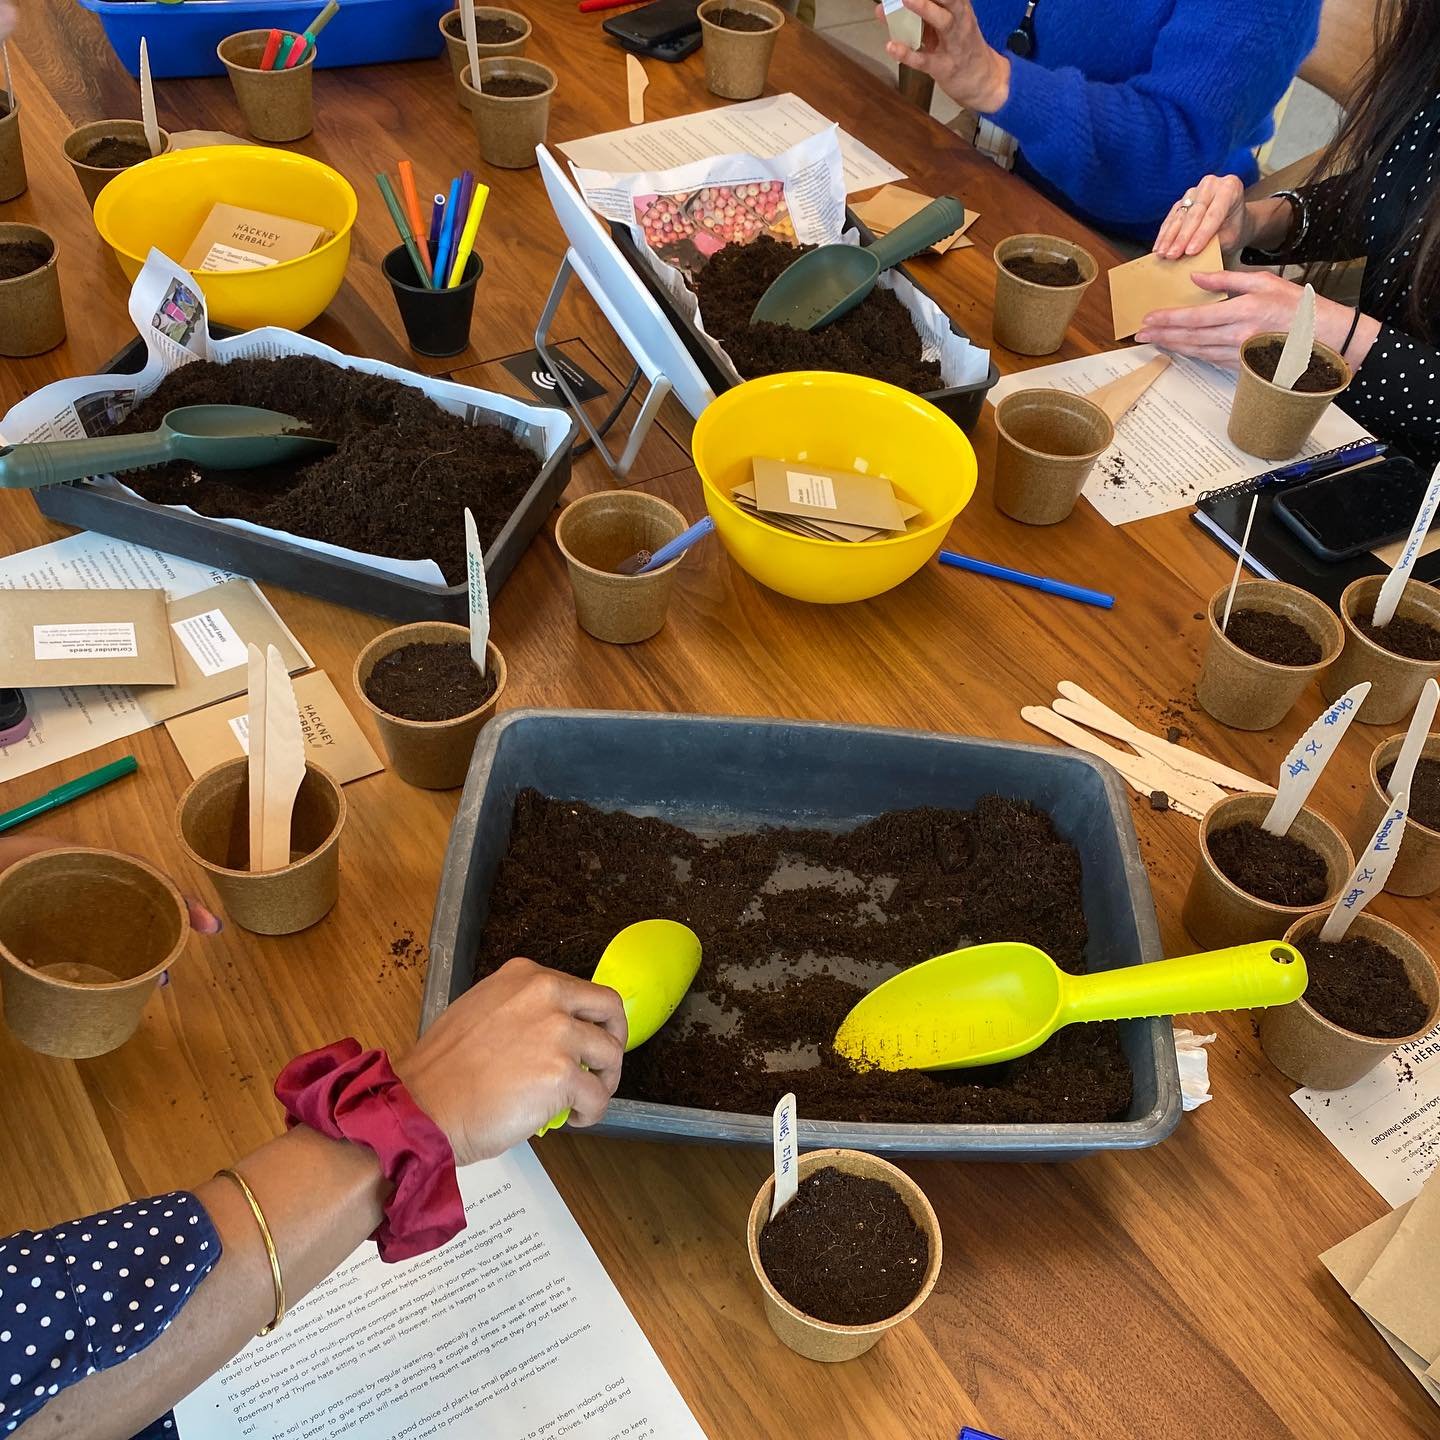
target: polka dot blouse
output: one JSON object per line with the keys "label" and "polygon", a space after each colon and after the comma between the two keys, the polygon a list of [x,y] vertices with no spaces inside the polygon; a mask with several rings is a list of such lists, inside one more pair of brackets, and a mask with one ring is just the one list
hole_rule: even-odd
{"label": "polka dot blouse", "polygon": [[[93,1373],[118,1364],[147,1347],[166,1329],[221,1254],[221,1244],[208,1214],[194,1195],[177,1192],[129,1204],[46,1231],[20,1232],[0,1240],[0,1437],[14,1430],[63,1389]],[[161,1417],[136,1438],[176,1437],[172,1417]]]}
{"label": "polka dot blouse", "polygon": [[1346,194],[1351,177],[1342,174],[1299,189],[1310,220],[1299,244],[1271,253],[1249,250],[1244,257],[1252,263],[1297,263],[1379,257],[1366,266],[1361,292],[1361,311],[1383,322],[1379,336],[1338,404],[1378,437],[1391,442],[1428,470],[1440,462],[1440,348],[1404,329],[1416,237],[1403,229],[1415,201],[1432,190],[1440,173],[1440,95],[1419,111],[1381,166],[1372,189],[1361,235],[1341,234],[1338,200]]}

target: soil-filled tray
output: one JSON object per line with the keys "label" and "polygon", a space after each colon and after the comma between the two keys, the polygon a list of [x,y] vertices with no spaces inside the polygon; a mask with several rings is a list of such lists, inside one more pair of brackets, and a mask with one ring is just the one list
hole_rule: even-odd
{"label": "soil-filled tray", "polygon": [[[674,715],[524,710],[508,712],[482,733],[451,837],[432,931],[422,1026],[511,949],[583,972],[600,932],[660,910],[696,921],[708,953],[696,991],[750,981],[734,967],[710,968],[723,957],[789,951],[805,957],[778,990],[756,989],[750,1042],[778,1078],[737,1080],[728,1108],[713,1108],[725,1086],[699,1094],[680,1074],[669,1034],[634,1053],[601,1132],[640,1138],[768,1144],[772,1101],[787,1087],[813,1097],[801,1106],[803,1143],[990,1159],[1057,1159],[1157,1143],[1173,1130],[1181,1111],[1170,1021],[1146,1020],[1063,1031],[1043,1053],[978,1077],[897,1077],[880,1097],[796,1071],[782,1088],[777,1075],[801,1059],[790,1000],[816,1015],[847,1006],[853,989],[875,975],[853,970],[855,938],[837,934],[837,898],[857,922],[878,909],[896,922],[897,955],[933,953],[1016,926],[1015,938],[1045,940],[1067,968],[1109,969],[1160,955],[1153,907],[1123,793],[1115,779],[1087,758],[1038,747],[867,727]],[[591,903],[574,911],[547,868],[546,851],[598,870]],[[757,894],[783,944],[738,938]],[[715,995],[693,993],[675,1019],[715,1015]],[[977,840],[998,853],[956,880]],[[572,937],[554,930],[557,913],[582,920]],[[1078,1096],[1053,1083],[1057,1066],[1077,1079]],[[681,898],[691,878],[704,882],[707,898]],[[762,832],[776,826],[807,832],[781,840]],[[649,1098],[678,1091],[695,1104]],[[901,874],[882,884],[887,856]],[[758,967],[761,987],[782,978]],[[612,882],[623,868],[634,890]]]}
{"label": "soil-filled tray", "polygon": [[[432,583],[388,572],[284,538],[240,529],[223,518],[174,508],[187,502],[182,488],[165,482],[171,467],[121,479],[127,485],[148,489],[155,501],[106,484],[78,481],[34,491],[36,504],[46,516],[361,610],[401,620],[467,620],[468,608],[459,555],[464,543],[457,522],[454,551],[436,555],[448,583]],[[575,423],[558,410],[526,404],[326,350],[327,364],[369,376],[378,375],[426,392],[466,426],[499,426],[506,446],[513,442],[534,454],[535,472],[527,484],[511,484],[516,497],[508,512],[485,516],[483,496],[473,501],[484,547],[487,582],[492,595],[498,591],[557,502],[569,480]],[[227,505],[205,500],[207,508],[279,529],[286,527],[256,510],[250,514],[243,497],[253,486],[241,483],[234,492],[242,503]],[[135,373],[145,361],[144,345],[138,339],[105,367],[105,373]],[[294,411],[283,395],[246,394],[246,401]],[[425,417],[409,417],[427,433],[455,426],[447,416],[438,428],[421,424]],[[359,414],[370,401],[359,395],[351,408]],[[229,363],[253,366],[264,362],[231,359]],[[148,417],[147,401],[136,414]],[[287,363],[308,357],[286,356]],[[187,395],[175,403],[192,403]]]}

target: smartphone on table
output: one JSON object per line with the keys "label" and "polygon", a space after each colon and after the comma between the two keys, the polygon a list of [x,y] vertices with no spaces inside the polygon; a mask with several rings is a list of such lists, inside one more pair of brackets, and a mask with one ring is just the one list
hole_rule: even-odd
{"label": "smartphone on table", "polygon": [[1344,561],[1408,535],[1428,486],[1428,477],[1407,457],[1391,454],[1379,463],[1304,482],[1283,490],[1274,500],[1274,513],[1312,553],[1327,561]]}
{"label": "smartphone on table", "polygon": [[672,62],[681,59],[698,48],[701,40],[701,26],[696,13],[699,0],[655,0],[650,5],[604,20],[602,28],[629,51]]}

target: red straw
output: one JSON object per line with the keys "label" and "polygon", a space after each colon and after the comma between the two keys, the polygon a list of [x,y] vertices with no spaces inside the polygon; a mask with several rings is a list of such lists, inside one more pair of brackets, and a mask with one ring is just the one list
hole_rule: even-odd
{"label": "red straw", "polygon": [[269,33],[265,48],[261,58],[259,68],[263,70],[271,70],[283,37],[281,31],[272,28]]}

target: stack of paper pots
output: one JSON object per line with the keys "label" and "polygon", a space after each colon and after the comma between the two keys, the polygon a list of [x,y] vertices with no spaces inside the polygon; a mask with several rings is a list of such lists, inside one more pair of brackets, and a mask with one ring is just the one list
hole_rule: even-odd
{"label": "stack of paper pots", "polygon": [[271,32],[266,28],[233,33],[220,42],[215,53],[227,69],[246,129],[257,140],[272,143],[295,141],[311,133],[313,126],[313,74],[315,55],[313,47],[295,65],[282,69],[261,69],[260,64]]}
{"label": "stack of paper pots", "polygon": [[0,92],[0,127],[0,203],[15,199],[28,187],[21,136],[18,101],[12,93],[7,99],[5,91]]}
{"label": "stack of paper pots", "polygon": [[[148,142],[142,122],[135,120],[100,120],[78,127],[64,141],[64,152],[89,203],[93,207],[100,191],[122,170],[90,164],[84,158],[95,145],[108,138],[135,144],[148,150]],[[171,138],[168,132],[160,129],[160,154],[170,149]]]}
{"label": "stack of paper pots", "polygon": [[1241,362],[1227,432],[1233,445],[1261,459],[1283,460],[1298,455],[1327,407],[1350,384],[1351,372],[1342,356],[1317,340],[1313,350],[1334,365],[1342,378],[1341,383],[1328,390],[1316,392],[1283,388],[1262,377],[1252,367],[1251,358],[1257,349],[1277,342],[1283,346],[1286,334],[1270,332],[1253,336],[1241,346]]}
{"label": "stack of paper pots", "polygon": [[0,279],[0,356],[21,357],[43,353],[57,346],[65,339],[66,329],[57,264],[57,248],[53,239],[44,231],[34,226],[17,223],[0,223],[0,246],[23,245],[42,247],[49,256],[34,268],[9,279]]}
{"label": "stack of paper pots", "polygon": [[[696,12],[702,28],[707,89],[714,95],[733,100],[747,100],[759,97],[764,89],[777,38],[784,21],[784,12],[763,0],[704,0]],[[742,12],[766,23],[766,28],[739,30],[717,24],[718,13],[729,10]]]}
{"label": "stack of paper pots", "polygon": [[[1340,616],[1345,632],[1344,651],[1320,678],[1325,698],[1333,700],[1360,682],[1368,679],[1373,685],[1355,718],[1365,724],[1394,724],[1405,718],[1413,709],[1428,678],[1440,677],[1440,661],[1418,660],[1399,655],[1368,639],[1356,626],[1357,618],[1369,624],[1384,578],[1376,574],[1352,582],[1341,595]],[[1440,590],[1410,579],[1405,585],[1395,614],[1440,629]]]}
{"label": "stack of paper pots", "polygon": [[[1048,355],[1059,349],[1086,289],[1098,275],[1098,264],[1088,251],[1068,240],[1041,234],[1020,234],[1005,239],[995,248],[996,290],[993,318],[994,342],[1013,352],[1028,355]],[[1027,255],[1043,261],[1075,260],[1082,278],[1077,284],[1060,287],[1044,285],[1021,278],[1008,269],[1005,261]]]}
{"label": "stack of paper pots", "polygon": [[1029,525],[1057,524],[1069,517],[1095,461],[1114,441],[1113,423],[1099,407],[1083,397],[1053,388],[1016,391],[1004,397],[995,408],[997,440],[993,498],[997,508],[1008,517]]}
{"label": "stack of paper pots", "polygon": [[[557,86],[557,74],[544,64],[518,56],[480,60],[478,89],[467,63],[459,81],[471,116],[481,155],[486,163],[500,168],[521,169],[536,165],[535,150],[546,139],[551,100]],[[501,95],[487,89],[493,81],[517,79],[534,82],[543,88],[530,95]]]}
{"label": "stack of paper pots", "polygon": [[[1404,896],[1425,896],[1440,890],[1440,829],[1421,823],[1411,814],[1406,821],[1399,850],[1384,888],[1387,892]],[[1380,782],[1379,771],[1394,766],[1404,742],[1404,735],[1395,735],[1376,746],[1369,760],[1369,786],[1355,821],[1353,840],[1357,853],[1363,852],[1392,802],[1390,790]],[[1421,759],[1440,764],[1440,733],[1426,736],[1421,752]]]}
{"label": "stack of paper pots", "polygon": [[[517,39],[493,43],[477,42],[477,58],[483,60],[524,54],[532,34],[532,27],[528,19],[516,11],[496,7],[476,6],[475,13],[477,24],[485,20],[500,21],[520,32]],[[461,11],[457,8],[442,16],[439,23],[452,73],[458,103],[468,108],[471,94],[462,83],[462,76],[469,62],[468,49],[463,34]]]}

